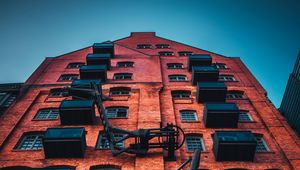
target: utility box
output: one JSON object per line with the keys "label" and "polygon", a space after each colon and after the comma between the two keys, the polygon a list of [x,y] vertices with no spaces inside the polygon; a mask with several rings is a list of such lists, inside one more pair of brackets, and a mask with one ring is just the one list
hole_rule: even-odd
{"label": "utility box", "polygon": [[94,43],[93,46],[93,54],[110,54],[111,57],[114,57],[114,44],[112,43]]}
{"label": "utility box", "polygon": [[83,128],[48,128],[43,138],[43,144],[45,156],[47,158],[83,158],[86,148],[86,144],[85,129]]}
{"label": "utility box", "polygon": [[95,120],[95,111],[94,100],[63,100],[60,105],[59,110],[61,125],[78,125],[93,124]]}
{"label": "utility box", "polygon": [[101,80],[101,82],[105,82],[107,79],[107,70],[106,65],[84,65],[80,67],[80,79],[88,80],[90,79],[94,79]]}
{"label": "utility box", "polygon": [[253,161],[254,159],[254,154],[255,156],[257,142],[253,134],[249,131],[216,131],[213,137],[213,150],[215,157],[216,161]]}
{"label": "utility box", "polygon": [[212,66],[194,66],[192,70],[192,84],[195,85],[199,82],[201,82],[218,81],[219,77],[219,71],[216,67]]}
{"label": "utility box", "polygon": [[106,65],[107,69],[109,70],[111,66],[111,60],[110,62],[111,54],[88,54],[86,58],[87,65]]}
{"label": "utility box", "polygon": [[198,82],[197,87],[197,91],[196,98],[198,103],[203,102],[225,102],[226,98],[227,91],[227,87],[224,82]]}
{"label": "utility box", "polygon": [[188,70],[191,71],[192,71],[192,67],[195,66],[211,66],[212,62],[212,57],[208,54],[193,54],[195,55],[190,55],[188,58]]}
{"label": "utility box", "polygon": [[236,104],[234,103],[205,103],[203,118],[203,121],[205,125],[205,127],[210,128],[237,128],[238,124],[239,114],[239,110]]}

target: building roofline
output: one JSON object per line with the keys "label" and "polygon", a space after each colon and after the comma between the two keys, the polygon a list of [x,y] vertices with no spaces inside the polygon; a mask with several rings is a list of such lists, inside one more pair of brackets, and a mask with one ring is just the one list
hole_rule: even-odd
{"label": "building roofline", "polygon": [[80,51],[85,49],[93,47],[91,46],[93,45],[89,46],[88,46],[77,50],[66,53],[56,56],[52,57],[44,57],[47,58],[57,58],[62,57],[66,55]]}

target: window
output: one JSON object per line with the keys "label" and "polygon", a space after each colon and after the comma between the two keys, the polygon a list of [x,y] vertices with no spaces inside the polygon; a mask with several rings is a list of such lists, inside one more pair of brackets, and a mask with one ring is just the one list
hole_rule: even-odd
{"label": "window", "polygon": [[132,73],[115,73],[113,79],[116,80],[131,80],[132,78]]}
{"label": "window", "polygon": [[76,74],[64,74],[62,75],[61,75],[58,81],[72,81],[78,79],[78,75]]}
{"label": "window", "polygon": [[227,69],[227,68],[226,64],[222,63],[215,63],[214,66],[219,69]]}
{"label": "window", "polygon": [[105,115],[106,113],[107,118],[127,118],[128,114],[128,107],[108,107],[110,108],[106,108]]}
{"label": "window", "polygon": [[35,117],[34,116],[34,120],[49,120],[58,119],[59,114],[59,110],[58,109],[54,109],[55,108],[51,109],[43,109],[39,110]]}
{"label": "window", "polygon": [[246,111],[242,111],[241,113],[240,111],[239,118],[239,122],[252,122],[253,120],[250,114]]}
{"label": "window", "polygon": [[86,63],[79,62],[75,62],[73,63],[69,63],[67,67],[67,68],[71,68],[69,69],[74,68],[81,68],[79,67],[83,65]]}
{"label": "window", "polygon": [[[108,149],[110,148],[110,144],[105,133],[99,133],[98,139],[96,147],[98,149]],[[116,141],[121,139],[123,138],[123,134],[119,134],[115,133],[113,134]],[[124,141],[116,143],[116,146],[120,147],[124,147]]]}
{"label": "window", "polygon": [[131,62],[125,61],[127,62],[119,62],[117,63],[117,67],[121,68],[122,67],[126,67],[124,68],[129,67],[133,67],[134,63],[135,62]]}
{"label": "window", "polygon": [[167,66],[168,69],[182,69],[183,68],[183,64],[181,63],[168,63]]}
{"label": "window", "polygon": [[62,89],[51,89],[49,95],[49,97],[63,97],[64,95],[64,91],[63,93]]}
{"label": "window", "polygon": [[171,92],[172,98],[183,98],[183,99],[187,98],[191,98],[191,92],[189,91],[175,90],[177,91],[173,91]]}
{"label": "window", "polygon": [[168,44],[156,44],[156,48],[161,49],[171,48],[170,47],[170,45]]}
{"label": "window", "polygon": [[115,88],[111,88],[110,91],[110,95],[130,95],[130,88],[126,87],[113,87]]}
{"label": "window", "polygon": [[192,110],[184,110],[180,111],[180,119],[183,121],[196,121],[198,120],[196,112]]}
{"label": "window", "polygon": [[237,99],[244,99],[245,97],[242,91],[230,91],[226,94],[226,98],[229,99],[234,99],[232,100]]}
{"label": "window", "polygon": [[186,81],[187,79],[188,78],[184,75],[169,75],[169,81]]}
{"label": "window", "polygon": [[158,52],[159,56],[172,56],[175,54],[173,52],[167,51],[160,51],[162,52]]}
{"label": "window", "polygon": [[223,81],[226,82],[227,80],[227,82],[231,81],[235,81],[237,80],[233,77],[235,76],[229,75],[220,75],[219,77],[219,81]]}
{"label": "window", "polygon": [[267,145],[262,136],[255,136],[255,137],[257,141],[256,152],[268,152],[269,150],[268,146]]}
{"label": "window", "polygon": [[188,56],[194,54],[190,51],[180,51],[178,52],[179,56]]}
{"label": "window", "polygon": [[201,151],[204,151],[205,149],[203,142],[203,140],[201,136],[186,136],[185,142],[186,144],[186,150],[189,151],[195,151],[197,149],[201,149]]}
{"label": "window", "polygon": [[150,49],[151,48],[151,44],[138,44],[137,47],[139,49]]}
{"label": "window", "polygon": [[42,141],[42,139],[43,135],[41,134],[26,134],[28,135],[24,135],[16,148],[16,149],[21,150],[39,150],[43,148]]}

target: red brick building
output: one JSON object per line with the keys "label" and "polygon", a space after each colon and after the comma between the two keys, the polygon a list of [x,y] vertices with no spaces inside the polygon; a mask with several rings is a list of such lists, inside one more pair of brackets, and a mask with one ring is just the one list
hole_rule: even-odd
{"label": "red brick building", "polygon": [[[100,114],[97,110],[94,124],[62,125],[59,108],[63,100],[73,98],[63,95],[62,88],[70,85],[74,79],[83,77],[79,71],[87,61],[87,55],[94,52],[95,45],[53,58],[47,58],[36,70],[24,84],[22,98],[12,105],[0,118],[0,169],[58,168],[85,170],[106,168],[128,170],[134,169],[161,170],[172,170],[178,167],[193,154],[194,149],[198,148],[202,150],[199,169],[300,169],[300,141],[284,119],[266,96],[266,92],[263,88],[239,58],[227,57],[177,42],[156,36],[154,32],[134,32],[128,37],[111,42],[113,46],[113,53],[109,61],[110,67],[107,68],[107,79],[102,86],[103,95],[106,99],[103,103],[112,126],[132,131],[142,128],[156,128],[172,123],[182,128],[186,136],[184,145],[179,149],[175,151],[176,161],[170,161],[164,160],[165,151],[160,148],[152,149],[144,156],[137,156],[133,154],[124,153],[114,156],[106,143],[103,126],[99,118]],[[79,158],[46,158],[42,139],[48,128],[69,128],[84,127],[86,146],[83,157]],[[253,137],[256,145],[249,144],[250,149],[253,145],[255,154],[245,159],[244,154],[237,150],[247,136],[250,144]],[[211,97],[210,89],[221,100],[216,103],[206,103],[203,99]],[[201,83],[202,76],[214,79],[216,75],[218,80],[213,83]],[[200,55],[201,63],[212,60],[207,66],[198,66],[197,60]],[[128,146],[133,140],[126,140],[119,146]],[[226,145],[233,146],[229,151],[219,149]],[[225,89],[225,98],[221,97]],[[213,84],[217,82],[225,82],[220,84]],[[228,137],[227,131],[232,132]]]}

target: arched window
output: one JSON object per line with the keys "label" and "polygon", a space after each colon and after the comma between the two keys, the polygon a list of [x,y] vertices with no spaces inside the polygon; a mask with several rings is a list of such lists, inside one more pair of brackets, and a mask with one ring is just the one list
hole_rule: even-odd
{"label": "arched window", "polygon": [[229,99],[233,100],[240,99],[244,99],[245,97],[244,92],[243,91],[239,91],[233,90],[235,91],[228,91],[227,95],[226,93],[226,98]]}
{"label": "arched window", "polygon": [[191,98],[191,91],[185,90],[175,90],[171,92],[172,98],[178,99],[178,98],[182,99]]}
{"label": "arched window", "polygon": [[59,109],[57,108],[48,108],[44,109],[40,109],[37,113],[34,118],[34,120],[53,120],[58,119],[59,115]]}
{"label": "arched window", "polygon": [[117,67],[121,68],[123,67],[127,68],[125,67],[133,67],[134,66],[134,62],[128,61],[121,61],[123,62],[118,62],[117,65]]}
{"label": "arched window", "polygon": [[189,51],[180,51],[178,52],[179,56],[188,56],[193,54],[193,52]]}
{"label": "arched window", "polygon": [[110,88],[110,94],[111,96],[124,95],[130,95],[130,93],[131,89],[128,87],[112,87],[114,88]]}
{"label": "arched window", "polygon": [[75,68],[81,68],[79,67],[86,64],[82,62],[75,62],[73,63],[69,63],[67,67],[68,68],[70,69]]}
{"label": "arched window", "polygon": [[186,81],[187,79],[186,75],[170,75],[168,76],[169,80],[170,81]]}
{"label": "arched window", "polygon": [[114,80],[131,80],[132,78],[132,73],[115,73],[113,77]]}
{"label": "arched window", "polygon": [[108,119],[109,118],[127,118],[128,116],[128,107],[120,106],[115,106],[111,107],[107,107],[105,111],[105,113]]}
{"label": "arched window", "polygon": [[183,64],[181,63],[167,63],[167,68],[170,69],[182,69],[183,68]]}

